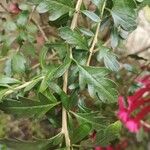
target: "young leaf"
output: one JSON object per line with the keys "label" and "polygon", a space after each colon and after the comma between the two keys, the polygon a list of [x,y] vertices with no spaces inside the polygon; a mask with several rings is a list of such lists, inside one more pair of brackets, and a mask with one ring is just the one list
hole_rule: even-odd
{"label": "young leaf", "polygon": [[103,102],[108,103],[112,103],[116,101],[117,99],[117,92],[115,88],[116,86],[114,82],[102,75],[106,74],[104,72],[104,68],[92,67],[90,67],[82,66],[78,64],[79,72],[81,74],[82,74],[83,79],[85,83],[91,86],[93,86],[93,90],[92,94],[94,92],[96,97],[92,97],[95,98],[97,98]]}
{"label": "young leaf", "polygon": [[2,75],[0,75],[0,84],[13,84],[20,83],[20,81],[16,79],[12,78]]}
{"label": "young leaf", "polygon": [[104,61],[105,66],[109,69],[113,71],[118,71],[120,67],[119,62],[117,60],[116,55],[112,52],[111,51],[111,50],[105,47],[101,47],[101,48],[97,56],[97,60],[100,61],[103,59]]}
{"label": "young leaf", "polygon": [[82,13],[88,17],[93,21],[97,23],[100,22],[100,17],[95,14],[94,12],[86,10],[82,11]]}
{"label": "young leaf", "polygon": [[45,101],[36,101],[29,99],[25,99],[27,98],[20,97],[19,100],[13,99],[4,99],[2,103],[0,103],[0,109],[7,113],[14,114],[20,116],[31,117],[40,118],[44,115],[51,109],[60,103],[56,102],[58,103],[52,103],[50,104],[48,100],[45,99]]}
{"label": "young leaf", "polygon": [[63,27],[58,31],[60,31],[60,35],[62,39],[66,40],[67,43],[74,45],[78,48],[80,49],[84,49],[87,50],[88,48],[88,43],[86,39],[82,36],[81,35],[77,30],[73,31],[68,27]]}

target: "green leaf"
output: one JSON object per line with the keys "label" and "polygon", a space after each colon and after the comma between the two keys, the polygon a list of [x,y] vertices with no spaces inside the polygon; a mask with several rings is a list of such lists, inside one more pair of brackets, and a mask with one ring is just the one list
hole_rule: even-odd
{"label": "green leaf", "polygon": [[91,124],[93,129],[97,129],[96,130],[101,128],[101,129],[105,127],[107,123],[106,118],[105,118],[98,113],[100,112],[89,112],[79,113],[75,113],[71,111],[69,112],[74,115],[80,123],[86,123]]}
{"label": "green leaf", "polygon": [[79,29],[80,31],[81,32],[85,35],[91,37],[95,36],[93,35],[95,34],[91,31],[89,29],[80,27]]}
{"label": "green leaf", "polygon": [[91,0],[98,8],[99,6],[102,1],[103,0]]}
{"label": "green leaf", "polygon": [[12,59],[11,58],[9,59],[5,62],[5,66],[4,71],[7,76],[11,76],[12,74]]}
{"label": "green leaf", "polygon": [[86,39],[76,30],[72,31],[69,27],[63,27],[58,31],[60,31],[60,35],[62,39],[66,40],[66,42],[75,46],[80,49],[84,49],[87,50],[88,48],[88,43]]}
{"label": "green leaf", "polygon": [[14,31],[18,28],[17,27],[15,23],[11,21],[7,21],[4,25],[5,29],[8,31]]}
{"label": "green leaf", "polygon": [[39,93],[39,98],[42,102],[42,99],[47,99],[52,103],[56,103],[57,101],[57,100],[51,91],[50,92],[48,88],[47,90],[42,93]]}
{"label": "green leaf", "polygon": [[55,136],[49,139],[45,139],[41,140],[42,139],[37,139],[33,141],[25,141],[21,140],[7,139],[0,139],[0,143],[6,145],[8,146],[6,147],[16,150],[20,150],[20,146],[22,150],[46,150],[50,148],[52,148],[53,149],[55,145],[57,145],[61,143],[62,141],[62,136],[63,138],[62,134],[58,133],[60,134],[58,134]]}
{"label": "green leaf", "polygon": [[59,95],[60,95],[60,97],[62,104],[66,110],[69,110],[70,108],[70,99],[66,93],[56,84],[54,83],[50,83],[49,86],[51,89]]}
{"label": "green leaf", "polygon": [[86,10],[82,11],[82,13],[88,17],[93,21],[99,23],[100,21],[100,17],[95,14],[94,12]]}
{"label": "green leaf", "polygon": [[21,26],[27,25],[26,24],[28,19],[29,12],[27,11],[22,11],[19,15],[17,20],[17,24]]}
{"label": "green leaf", "polygon": [[119,43],[119,35],[116,28],[113,28],[111,32],[111,46],[113,49],[117,47]]}
{"label": "green leaf", "polygon": [[88,135],[89,135],[90,131],[91,131],[92,127],[91,125],[86,123],[87,124],[82,124],[74,130],[73,135],[71,138],[72,140],[71,139],[72,143],[78,143],[79,142]]}
{"label": "green leaf", "polygon": [[35,57],[35,48],[36,50],[34,43],[30,42],[28,42],[24,43],[24,45],[22,47],[22,49],[25,51],[23,51],[25,56],[31,56],[32,58]]}
{"label": "green leaf", "polygon": [[42,68],[43,70],[46,66],[46,59],[48,48],[47,47],[43,47],[40,53],[40,59],[39,57],[40,65]]}
{"label": "green leaf", "polygon": [[26,61],[23,55],[17,54],[15,54],[12,59],[12,68],[14,72],[19,73],[23,73],[25,70],[25,65]]}
{"label": "green leaf", "polygon": [[99,52],[97,56],[97,60],[100,61],[103,59],[104,61],[105,66],[109,69],[113,71],[118,71],[120,67],[120,65],[118,61],[117,60],[117,56],[109,49],[105,47],[101,47]]}
{"label": "green leaf", "polygon": [[133,0],[113,0],[113,5],[114,5],[111,11],[112,16],[114,21],[114,23],[116,27],[120,26],[125,30],[130,31],[136,28],[136,19],[137,15],[135,11],[135,4]]}
{"label": "green leaf", "polygon": [[[137,0],[140,1],[141,3],[141,7],[142,6],[150,5],[150,1],[148,0]],[[141,1],[142,1],[143,2],[141,2]]]}
{"label": "green leaf", "polygon": [[19,8],[22,10],[30,10],[30,5],[29,5],[24,2],[20,4],[19,3]]}
{"label": "green leaf", "polygon": [[20,83],[20,81],[16,79],[8,77],[4,75],[0,75],[0,84],[13,84]]}
{"label": "green leaf", "polygon": [[3,99],[3,101],[4,102],[0,103],[0,109],[7,113],[16,114],[14,115],[20,116],[31,117],[40,118],[45,115],[48,111],[60,103],[56,102],[58,103],[49,103],[49,100],[41,101],[36,101],[22,97],[19,97],[19,99]]}
{"label": "green leaf", "polygon": [[66,93],[62,91],[61,92],[60,96],[61,98],[62,104],[66,110],[69,110],[69,100],[70,100]]}
{"label": "green leaf", "polygon": [[36,10],[40,13],[44,13],[48,12],[49,8],[48,10],[48,6],[46,2],[42,2],[37,6]]}
{"label": "green leaf", "polygon": [[68,54],[65,59],[63,64],[58,67],[54,75],[54,78],[58,78],[61,77],[70,66],[72,61],[69,57]]}
{"label": "green leaf", "polygon": [[63,64],[61,64],[58,68],[54,68],[53,70],[48,71],[48,72],[43,80],[41,84],[40,91],[41,92],[45,91],[48,86],[48,82],[49,82],[62,76],[69,67],[71,63],[72,60],[68,57],[68,54],[65,59]]}
{"label": "green leaf", "polygon": [[25,87],[24,92],[31,91],[29,90],[33,89],[33,87],[37,85],[42,79],[41,77],[38,78],[33,80],[29,85]]}
{"label": "green leaf", "polygon": [[51,1],[47,0],[45,0],[41,2],[37,8],[37,11],[40,13],[44,13],[48,11],[49,11],[50,14],[49,19],[49,20],[53,21],[57,19],[63,15],[69,12],[74,11],[74,9],[72,7],[72,1],[70,0],[49,0]]}
{"label": "green leaf", "polygon": [[121,130],[121,125],[120,121],[118,121],[112,124],[105,128],[107,129],[103,130],[99,130],[101,131],[97,132],[96,137],[96,142],[95,140],[96,145],[106,146],[110,144],[110,142],[118,138],[119,138]]}
{"label": "green leaf", "polygon": [[55,49],[59,55],[60,58],[63,59],[64,59],[68,50],[68,45],[67,44],[63,42],[64,43],[53,43],[45,45],[49,48],[54,49]]}
{"label": "green leaf", "polygon": [[[115,88],[116,88],[116,84],[112,81],[104,76],[105,75],[107,71],[106,71],[107,69],[96,67],[92,67],[80,66],[78,63],[79,72],[82,76],[84,81],[81,81],[87,84],[91,87],[91,85],[93,89],[92,93],[94,93],[95,93],[93,97],[93,94],[91,96],[91,97],[96,98],[101,101],[107,103],[111,103],[116,102],[117,98],[117,92]],[[91,94],[91,93],[92,92],[88,93]]]}
{"label": "green leaf", "polygon": [[36,33],[37,32],[37,28],[36,25],[35,25],[31,23],[30,23],[26,25],[26,28],[29,33]]}

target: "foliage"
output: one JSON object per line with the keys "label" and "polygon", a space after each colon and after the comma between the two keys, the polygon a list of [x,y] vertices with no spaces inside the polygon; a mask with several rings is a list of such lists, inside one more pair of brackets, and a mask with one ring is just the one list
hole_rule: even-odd
{"label": "foliage", "polygon": [[[44,119],[48,121],[50,126],[58,132],[54,137],[50,137],[46,139],[40,139],[36,138],[30,141],[23,141],[20,139],[0,139],[0,143],[4,144],[13,149],[27,149],[31,150],[65,149],[91,149],[98,145],[106,146],[112,143],[116,143],[119,139],[121,131],[121,123],[117,120],[116,115],[118,95],[120,93],[121,67],[116,50],[121,47],[125,38],[122,33],[131,33],[137,26],[137,19],[138,10],[144,6],[150,4],[148,0],[138,1],[140,0],[90,0],[93,6],[93,10],[89,9],[84,1],[80,0],[25,0],[17,4],[10,2],[11,7],[5,8],[7,16],[2,22],[0,37],[0,62],[1,66],[0,85],[0,110],[16,117],[26,117],[32,120],[40,120]],[[94,131],[97,137],[93,140],[90,136]],[[107,39],[103,37],[103,33],[107,28]],[[135,73],[131,65],[130,71]],[[127,72],[129,72],[129,67],[126,67]]]}

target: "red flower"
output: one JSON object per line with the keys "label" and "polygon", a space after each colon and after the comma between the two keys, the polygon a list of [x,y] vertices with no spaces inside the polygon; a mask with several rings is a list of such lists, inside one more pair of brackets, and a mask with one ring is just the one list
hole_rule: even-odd
{"label": "red flower", "polygon": [[[145,97],[149,94],[150,90],[150,75],[148,75],[137,79],[137,82],[142,84],[142,87],[135,92],[132,96],[128,96],[127,99],[127,101],[128,105],[126,106],[124,102],[124,98],[121,96],[119,97],[118,102],[119,106],[119,110],[117,114],[118,118],[122,121],[126,128],[131,132],[135,132],[135,133],[139,131],[139,129],[144,125],[141,125],[141,122],[150,111],[150,99]],[[134,117],[132,113],[138,109],[140,109],[139,113],[137,113]],[[142,105],[142,109],[141,107]]]}

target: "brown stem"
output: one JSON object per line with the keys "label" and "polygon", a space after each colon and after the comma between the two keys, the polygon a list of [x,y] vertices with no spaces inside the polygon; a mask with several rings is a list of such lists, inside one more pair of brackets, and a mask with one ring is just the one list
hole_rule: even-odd
{"label": "brown stem", "polygon": [[[65,137],[65,141],[67,149],[68,150],[70,150],[71,146],[69,135],[67,124],[67,112],[65,108],[63,106],[62,113],[62,133],[63,133]],[[70,28],[73,30],[74,30],[77,24],[77,22],[79,14],[80,9],[82,2],[82,0],[78,0],[76,6],[75,10],[75,14],[74,14]],[[68,79],[68,70],[67,70],[64,75],[63,79],[64,79],[63,86],[63,90],[66,94],[67,93]],[[72,50],[70,47],[70,58],[72,58]]]}
{"label": "brown stem", "polygon": [[[101,23],[101,20],[97,25],[97,26],[94,38],[90,49],[89,50],[90,53],[88,58],[87,63],[86,65],[89,66],[90,64],[90,63],[93,53],[95,46],[97,43],[98,39],[98,35]],[[106,3],[106,0],[105,0],[102,8],[101,15],[101,19],[102,19],[105,7]]]}
{"label": "brown stem", "polygon": [[91,59],[93,54],[94,48],[97,42],[99,30],[100,28],[100,24],[102,23],[98,23],[96,30],[96,32],[92,43],[91,47],[89,51],[90,52],[87,62],[87,64],[85,65],[89,66],[90,64]]}

